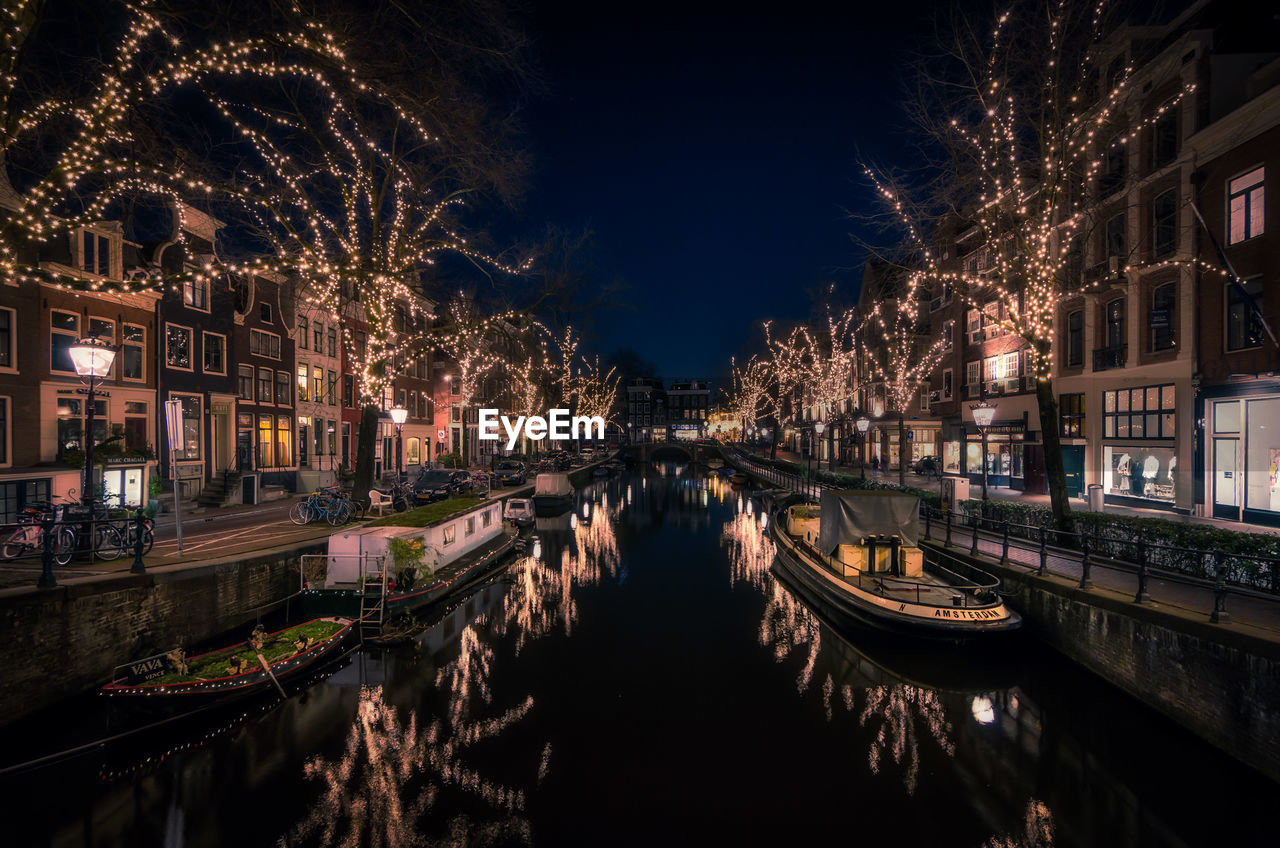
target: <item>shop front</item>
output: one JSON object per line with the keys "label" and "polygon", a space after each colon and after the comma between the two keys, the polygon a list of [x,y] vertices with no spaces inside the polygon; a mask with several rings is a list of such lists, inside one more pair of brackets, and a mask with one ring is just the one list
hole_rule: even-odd
{"label": "shop front", "polygon": [[148,499],[147,480],[148,463],[142,459],[130,457],[111,457],[106,460],[102,470],[103,501],[111,505],[137,508],[145,505]]}
{"label": "shop front", "polygon": [[[1025,489],[1025,450],[1026,424],[1022,421],[997,421],[987,428],[985,463],[988,487],[1004,487],[1020,490]],[[969,476],[971,485],[981,486],[983,481],[983,434],[972,423],[967,423],[963,473]],[[944,456],[944,472],[950,473],[947,469],[947,460]]]}
{"label": "shop front", "polygon": [[1172,509],[1175,505],[1178,458],[1176,447],[1176,392],[1173,383],[1103,391],[1103,437],[1101,445],[1101,482],[1106,502],[1147,507]]}
{"label": "shop front", "polygon": [[1205,397],[1206,448],[1208,469],[1205,496],[1214,517],[1260,524],[1280,525],[1280,386],[1267,386],[1254,386],[1251,390]]}

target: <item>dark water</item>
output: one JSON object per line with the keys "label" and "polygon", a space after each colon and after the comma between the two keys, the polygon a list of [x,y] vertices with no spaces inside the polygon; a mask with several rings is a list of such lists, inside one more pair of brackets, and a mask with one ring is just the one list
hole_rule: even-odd
{"label": "dark water", "polygon": [[[1,781],[7,844],[212,846],[682,844],[1048,846],[1275,844],[1269,804],[1278,787],[1026,639],[1013,654],[906,651],[829,629],[770,574],[771,544],[761,534],[760,504],[687,468],[669,465],[595,484],[580,494],[573,516],[542,523],[533,555],[513,563],[505,578],[458,602],[412,646],[361,653],[291,700],[151,734]],[[53,750],[99,726],[93,702],[76,719],[63,712],[7,740],[2,763],[36,747]]]}

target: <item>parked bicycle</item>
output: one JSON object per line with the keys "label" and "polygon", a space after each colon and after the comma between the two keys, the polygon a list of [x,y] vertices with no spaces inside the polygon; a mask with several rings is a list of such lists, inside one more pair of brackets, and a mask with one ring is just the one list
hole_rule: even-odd
{"label": "parked bicycle", "polygon": [[314,491],[305,499],[297,502],[290,508],[290,519],[294,524],[303,525],[318,521],[324,520],[332,526],[339,526],[347,523],[354,518],[364,513],[353,502],[349,494],[334,487]]}

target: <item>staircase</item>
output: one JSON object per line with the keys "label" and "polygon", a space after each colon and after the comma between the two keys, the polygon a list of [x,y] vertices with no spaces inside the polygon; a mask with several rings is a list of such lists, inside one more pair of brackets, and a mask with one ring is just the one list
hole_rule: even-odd
{"label": "staircase", "polygon": [[376,634],[381,632],[385,619],[385,605],[387,581],[383,558],[379,557],[373,562],[367,559],[362,564],[362,576],[360,617],[359,621],[362,637],[366,632]]}
{"label": "staircase", "polygon": [[211,479],[202,489],[198,497],[197,502],[200,507],[210,507],[215,508],[224,506],[233,494],[237,492],[240,482],[240,475],[238,471],[228,470],[222,472]]}

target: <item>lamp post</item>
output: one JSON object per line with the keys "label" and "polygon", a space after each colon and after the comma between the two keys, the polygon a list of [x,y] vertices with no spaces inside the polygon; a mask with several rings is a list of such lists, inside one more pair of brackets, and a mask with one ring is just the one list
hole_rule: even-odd
{"label": "lamp post", "polygon": [[983,471],[982,486],[982,499],[985,503],[988,499],[988,455],[987,432],[994,418],[996,411],[996,405],[990,404],[984,400],[970,406],[975,424],[979,429],[982,436],[982,467]]}
{"label": "lamp post", "polygon": [[403,454],[402,427],[407,418],[408,412],[406,409],[400,406],[396,406],[388,411],[396,429],[397,479],[399,480],[403,479]]}
{"label": "lamp post", "polygon": [[[817,445],[820,449],[821,437],[825,429],[825,425],[821,420],[814,423],[814,430],[817,437]],[[821,458],[819,455],[818,464],[818,469],[821,470]]]}
{"label": "lamp post", "polygon": [[83,437],[84,453],[83,481],[81,490],[82,502],[87,505],[92,504],[92,460],[94,441],[95,400],[98,395],[105,397],[110,395],[96,390],[96,385],[109,374],[116,352],[113,346],[95,337],[82,338],[68,350],[77,374],[87,381],[87,388],[78,391],[87,395],[86,429]]}
{"label": "lamp post", "polygon": [[859,445],[859,464],[861,477],[865,480],[865,449],[866,437],[870,424],[869,419],[864,415],[860,415],[855,423],[857,435],[857,442]]}

